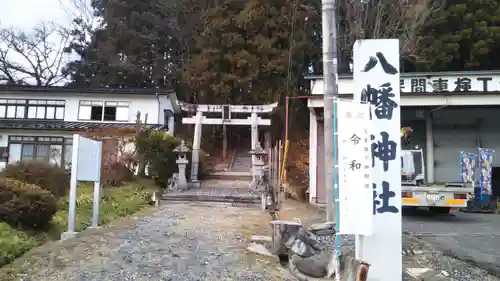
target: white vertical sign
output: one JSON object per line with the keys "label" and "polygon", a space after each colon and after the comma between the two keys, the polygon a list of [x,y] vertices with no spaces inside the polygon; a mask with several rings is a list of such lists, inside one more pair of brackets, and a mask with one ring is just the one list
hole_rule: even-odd
{"label": "white vertical sign", "polygon": [[354,101],[371,104],[370,112],[371,116],[371,136],[373,192],[373,232],[372,236],[366,236],[363,241],[356,240],[357,253],[361,259],[371,264],[368,281],[402,281],[402,237],[401,201],[400,124],[400,85],[399,62],[399,41],[395,39],[369,39],[356,41],[353,48],[354,58]]}
{"label": "white vertical sign", "polygon": [[371,143],[369,129],[370,122],[368,105],[355,102],[350,101],[339,101],[337,113],[339,142],[338,141],[339,161],[339,230],[341,234],[372,235],[372,210],[373,194],[371,172]]}

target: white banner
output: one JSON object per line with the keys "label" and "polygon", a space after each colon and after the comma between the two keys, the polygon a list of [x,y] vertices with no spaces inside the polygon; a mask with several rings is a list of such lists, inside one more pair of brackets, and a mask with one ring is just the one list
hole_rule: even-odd
{"label": "white banner", "polygon": [[337,114],[338,118],[338,132],[339,140],[338,144],[339,158],[339,230],[341,234],[347,234],[372,235],[372,209],[373,195],[371,171],[371,144],[369,131],[370,119],[368,105],[350,101],[339,101]]}
{"label": "white banner", "polygon": [[400,102],[399,41],[395,39],[369,39],[356,41],[353,48],[354,60],[354,101],[371,104],[371,135],[373,194],[372,210],[373,214],[373,234],[355,242],[360,257],[371,265],[368,281],[402,281],[402,250],[401,229],[402,225],[401,210],[401,194],[400,125]]}

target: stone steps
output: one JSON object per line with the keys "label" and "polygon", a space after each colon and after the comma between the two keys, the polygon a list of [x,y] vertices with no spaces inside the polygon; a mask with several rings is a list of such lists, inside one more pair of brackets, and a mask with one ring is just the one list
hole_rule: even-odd
{"label": "stone steps", "polygon": [[218,180],[236,180],[251,181],[252,179],[252,174],[249,172],[215,172],[208,175],[207,175],[206,179],[211,180],[217,179]]}
{"label": "stone steps", "polygon": [[249,204],[260,203],[260,194],[255,194],[250,191],[250,182],[246,180],[241,181],[233,180],[206,180],[201,183],[200,188],[195,188],[184,191],[166,193],[161,195],[161,199],[167,201],[190,201],[213,202],[221,202],[232,203]]}
{"label": "stone steps", "polygon": [[185,201],[208,202],[219,202],[226,203],[247,204],[260,204],[260,196],[246,195],[228,195],[206,194],[164,194],[161,196],[161,200],[168,201]]}

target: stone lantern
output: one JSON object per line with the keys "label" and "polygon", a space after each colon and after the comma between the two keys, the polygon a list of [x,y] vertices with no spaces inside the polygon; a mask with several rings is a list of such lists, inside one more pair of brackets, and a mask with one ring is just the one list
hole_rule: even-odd
{"label": "stone lantern", "polygon": [[[250,155],[255,156],[255,165],[257,168],[258,170],[259,166],[261,168],[264,166],[265,162],[264,163],[266,154],[267,156],[267,151],[264,149],[262,147],[260,143],[261,142],[257,142],[255,146],[255,148],[250,151],[249,152]],[[256,174],[260,173],[259,172],[257,169]]]}
{"label": "stone lantern", "polygon": [[267,150],[263,149],[260,143],[261,142],[257,142],[255,146],[255,148],[250,151],[249,152],[250,155],[254,156],[255,160],[254,163],[254,167],[252,167],[254,172],[253,181],[255,182],[257,176],[259,176],[263,174],[263,170],[265,163],[265,157],[267,154]]}
{"label": "stone lantern", "polygon": [[264,211],[266,209],[268,201],[267,194],[266,195],[268,183],[264,176],[265,170],[264,165],[265,167],[265,156],[267,155],[267,151],[261,147],[260,142],[257,142],[254,149],[248,153],[255,157],[254,165],[253,169],[255,174],[254,175],[253,180],[250,186],[253,190],[260,192],[261,196],[261,207]]}
{"label": "stone lantern", "polygon": [[173,150],[173,151],[177,156],[176,162],[178,166],[178,181],[177,185],[180,190],[184,190],[188,188],[188,185],[186,177],[186,169],[187,165],[189,162],[187,159],[187,155],[190,151],[190,150],[185,144],[184,140],[182,140],[180,145]]}

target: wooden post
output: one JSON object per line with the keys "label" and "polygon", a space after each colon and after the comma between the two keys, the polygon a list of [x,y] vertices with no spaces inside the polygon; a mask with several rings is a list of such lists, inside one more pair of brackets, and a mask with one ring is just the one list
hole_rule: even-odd
{"label": "wooden post", "polygon": [[357,281],[366,281],[367,279],[369,268],[370,265],[364,262],[354,258],[350,257],[346,257],[340,267],[344,269],[342,273],[341,271],[340,278],[341,281],[348,281],[352,280]]}
{"label": "wooden post", "polygon": [[284,201],[286,197],[284,194],[284,190],[281,183],[279,179],[279,169],[280,167],[279,148],[277,144],[275,147],[275,152],[274,159],[275,165],[274,169],[275,177],[275,182],[276,194],[278,203],[277,205],[277,209],[280,210]]}
{"label": "wooden post", "polygon": [[288,249],[286,246],[288,239],[294,234],[302,227],[303,227],[301,223],[296,222],[292,221],[285,221],[278,220],[274,221],[271,221],[272,235],[272,241],[271,252],[276,255],[283,255],[288,253]]}
{"label": "wooden post", "polygon": [[[143,154],[138,151],[137,150],[136,155],[136,156],[138,164],[137,169],[137,175],[140,177],[145,177],[145,172],[146,168],[145,157]],[[137,111],[136,115],[136,119],[135,130],[136,138],[137,140],[140,136],[143,130],[141,122],[141,115],[140,111]],[[147,115],[146,113],[145,119],[147,119]]]}

